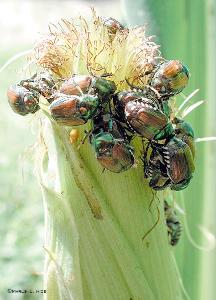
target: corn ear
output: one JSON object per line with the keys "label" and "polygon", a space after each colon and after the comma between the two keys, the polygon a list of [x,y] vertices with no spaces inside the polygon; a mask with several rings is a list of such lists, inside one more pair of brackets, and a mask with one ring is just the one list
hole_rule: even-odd
{"label": "corn ear", "polygon": [[[43,194],[46,225],[46,234],[44,248],[46,252],[45,279],[48,300],[99,300],[103,299],[110,300],[131,299],[165,300],[182,299],[179,278],[168,241],[164,217],[163,204],[164,193],[153,193],[148,184],[143,178],[143,167],[141,162],[126,172],[118,174],[103,170],[97,162],[93,151],[87,142],[77,149],[77,143],[70,143],[70,130],[55,123],[49,117],[43,116],[41,122],[37,162],[39,179]],[[63,22],[67,25],[64,30],[54,29],[57,42],[50,48],[50,36],[36,47],[36,54],[33,59],[38,65],[50,69],[58,76],[62,77],[69,76],[74,73],[81,73],[95,72],[99,75],[104,71],[114,73],[113,79],[119,89],[125,88],[122,80],[128,75],[134,79],[137,72],[146,64],[148,60],[158,54],[158,46],[152,42],[146,43],[143,29],[137,29],[131,33],[128,41],[124,35],[111,42],[105,28],[98,23],[102,22],[93,14],[93,21],[87,21],[81,18],[81,34],[88,34],[88,40],[83,39],[76,41],[77,48],[72,43],[71,35],[77,37],[74,23]],[[139,141],[134,140],[133,145],[136,149],[138,157],[142,148]],[[105,67],[100,72],[96,71],[98,66]],[[139,49],[146,55],[140,57]],[[84,131],[80,130],[81,139]],[[112,49],[107,46],[114,45]],[[98,30],[94,28],[96,23]]]}

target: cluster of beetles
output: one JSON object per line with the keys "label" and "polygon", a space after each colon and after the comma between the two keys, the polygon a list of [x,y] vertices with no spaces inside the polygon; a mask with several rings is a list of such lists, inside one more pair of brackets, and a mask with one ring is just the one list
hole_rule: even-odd
{"label": "cluster of beetles", "polygon": [[[173,190],[181,190],[187,187],[193,175],[195,150],[194,132],[190,124],[184,120],[174,116],[170,107],[170,98],[181,92],[188,83],[189,75],[188,69],[179,60],[162,60],[152,66],[152,72],[148,74],[149,82],[144,86],[134,86],[125,78],[129,89],[118,91],[114,82],[108,78],[113,74],[106,74],[99,76],[74,74],[69,78],[56,81],[50,72],[42,72],[9,87],[8,92],[9,104],[16,113],[23,115],[34,113],[40,109],[39,100],[41,94],[50,103],[49,110],[51,118],[61,125],[68,126],[79,126],[91,121],[92,126],[88,134],[89,141],[95,152],[96,158],[103,168],[115,173],[125,172],[135,164],[134,148],[129,144],[136,135],[142,139],[143,153],[141,159],[143,163],[144,177],[149,179],[149,186],[155,190],[162,190],[169,187]],[[169,205],[165,201],[165,213],[172,246],[177,242],[180,232],[180,223]],[[108,17],[105,26],[109,26],[112,34],[123,27],[118,21]]]}

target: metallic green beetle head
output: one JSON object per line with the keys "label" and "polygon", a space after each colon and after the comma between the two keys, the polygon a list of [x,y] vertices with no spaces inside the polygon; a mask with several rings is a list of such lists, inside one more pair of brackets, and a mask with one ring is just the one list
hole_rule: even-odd
{"label": "metallic green beetle head", "polygon": [[96,155],[96,157],[99,162],[104,168],[116,173],[122,172],[128,170],[134,163],[134,158],[132,148],[126,143],[123,140],[115,139],[111,133],[105,132],[101,130],[100,132],[95,134],[93,133],[91,137],[91,143],[94,148]]}
{"label": "metallic green beetle head", "polygon": [[177,137],[187,144],[190,147],[193,157],[195,157],[195,145],[194,132],[192,127],[189,123],[182,119],[176,118],[173,121],[174,126],[175,124],[175,131],[176,137]]}
{"label": "metallic green beetle head", "polygon": [[96,157],[99,162],[104,168],[116,173],[122,172],[128,170],[134,163],[133,148],[129,145],[128,141],[127,136],[120,124],[111,114],[105,114],[101,112],[94,118],[93,129],[92,133],[90,137],[90,141],[96,153]]}
{"label": "metallic green beetle head", "polygon": [[96,153],[96,155],[97,157],[105,155],[109,155],[111,154],[111,150],[115,143],[114,138],[111,134],[102,130],[100,132],[95,134],[93,133],[91,136],[91,144],[93,147]]}
{"label": "metallic green beetle head", "polygon": [[83,119],[88,120],[94,116],[99,106],[99,100],[98,96],[94,95],[84,94],[81,96],[80,97],[80,103],[79,107],[80,113],[81,114]]}
{"label": "metallic green beetle head", "polygon": [[154,140],[158,141],[164,139],[166,139],[174,135],[174,129],[171,122],[168,122],[166,126],[157,134],[155,135]]}
{"label": "metallic green beetle head", "polygon": [[102,97],[106,97],[111,95],[114,94],[115,90],[116,90],[116,86],[114,82],[110,80],[108,80],[103,77],[95,77],[93,81],[93,85],[92,85],[94,89],[98,94],[98,95]]}
{"label": "metallic green beetle head", "polygon": [[175,123],[175,130],[176,134],[186,135],[191,137],[194,138],[194,131],[192,127],[189,123],[182,119],[178,118],[174,118],[172,122],[173,122],[174,125]]}

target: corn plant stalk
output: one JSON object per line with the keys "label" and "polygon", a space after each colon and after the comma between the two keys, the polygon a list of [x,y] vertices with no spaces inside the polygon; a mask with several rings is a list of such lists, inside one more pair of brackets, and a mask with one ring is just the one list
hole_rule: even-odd
{"label": "corn plant stalk", "polygon": [[[38,172],[43,194],[46,224],[46,236],[44,248],[46,252],[45,281],[48,300],[71,299],[77,300],[126,299],[170,300],[182,298],[179,278],[168,241],[163,210],[163,203],[164,193],[154,194],[143,177],[143,167],[141,163],[126,172],[118,174],[102,170],[96,159],[93,151],[87,142],[78,149],[76,144],[69,143],[69,130],[46,117],[46,105],[41,104],[45,114],[41,121],[40,140],[38,154]],[[117,75],[114,79],[118,87],[122,85],[121,78],[125,79],[129,67],[125,63],[123,70],[118,66],[118,62],[133,57],[128,50],[133,46],[133,42],[139,40],[139,32],[132,33],[131,40],[120,40],[122,45],[118,49],[118,40],[115,46],[120,52],[120,56],[114,55],[115,63],[109,67],[111,59],[100,48],[100,40],[105,43],[101,37],[106,35],[105,28],[91,31],[98,19],[94,19],[93,25],[84,23],[88,30],[84,30],[84,34],[88,33],[87,49],[98,42],[98,51],[93,58],[97,57],[102,65],[106,65],[106,71],[111,72]],[[85,74],[89,71],[84,62],[85,48],[81,41],[79,47],[75,52],[73,59],[61,60],[65,48],[54,45],[54,50],[41,44],[36,48],[37,54],[37,63],[43,66],[51,66],[51,70],[63,76],[75,73]],[[59,31],[55,32],[59,44],[64,38],[68,43],[68,37],[63,30],[58,38]],[[92,32],[98,36],[95,43],[88,42]],[[141,148],[140,142],[135,140],[133,144],[138,154]],[[61,61],[61,67],[57,64],[53,64],[56,52]],[[67,28],[73,29],[70,33],[74,38],[74,27],[66,21]],[[152,42],[153,50],[158,48]],[[50,40],[44,42],[50,46]],[[143,32],[140,36],[143,42]],[[83,135],[83,129],[79,134]]]}

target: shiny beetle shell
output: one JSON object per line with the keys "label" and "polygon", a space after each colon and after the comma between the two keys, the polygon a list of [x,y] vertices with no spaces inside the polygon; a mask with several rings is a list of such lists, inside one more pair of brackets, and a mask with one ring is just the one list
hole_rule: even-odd
{"label": "shiny beetle shell", "polygon": [[115,139],[111,133],[103,132],[104,131],[92,136],[91,143],[95,149],[96,155],[98,161],[104,168],[116,173],[122,172],[128,170],[134,163],[134,157],[130,146],[129,146],[123,141],[121,141],[117,139]]}
{"label": "shiny beetle shell", "polygon": [[99,100],[97,96],[89,95],[85,95],[85,94],[81,96],[73,96],[65,95],[59,96],[55,101],[54,100],[50,106],[50,111],[53,118],[60,124],[70,126],[75,126],[85,124],[96,112],[99,105]]}
{"label": "shiny beetle shell", "polygon": [[160,65],[158,69],[155,73],[150,83],[151,87],[158,91],[161,96],[168,96],[168,97],[179,93],[184,89],[188,82],[189,78],[189,72],[186,66],[183,65],[180,61],[176,60],[171,60],[165,62]]}
{"label": "shiny beetle shell", "polygon": [[170,245],[173,246],[175,246],[178,242],[180,239],[182,230],[182,226],[175,211],[173,207],[170,206],[167,202],[168,201],[164,201],[164,207],[165,219],[167,227],[168,236]]}
{"label": "shiny beetle shell", "polygon": [[59,92],[68,95],[80,95],[83,93],[88,93],[88,91],[92,82],[92,76],[82,75],[75,75],[68,79],[69,80],[64,81],[59,90]]}
{"label": "shiny beetle shell", "polygon": [[156,190],[162,190],[169,186],[173,190],[181,190],[187,187],[191,180],[195,169],[193,156],[189,146],[183,141],[176,137],[172,137],[167,140],[165,145],[161,145],[153,143],[152,145],[152,151],[150,155],[145,154],[143,159],[144,165],[144,173],[146,178],[151,178],[149,183],[150,187]]}
{"label": "shiny beetle shell", "polygon": [[[175,137],[173,137],[163,148],[163,154],[166,162],[167,168],[167,173],[172,182],[173,185],[179,185],[183,184],[181,189],[185,188],[189,182],[195,170],[194,161],[192,153],[189,146],[186,143],[179,139]],[[182,183],[187,183],[186,185]]]}
{"label": "shiny beetle shell", "polygon": [[110,80],[108,80],[102,77],[96,77],[84,75],[74,75],[63,83],[61,86],[59,92],[68,95],[81,95],[87,93],[94,94],[98,94],[102,99],[100,100],[106,100],[102,97],[106,97],[114,93],[116,89],[116,86],[114,82]]}
{"label": "shiny beetle shell", "polygon": [[149,140],[158,139],[162,139],[172,134],[173,130],[172,124],[170,123],[168,118],[163,112],[149,104],[148,105],[148,101],[144,102],[145,101],[131,101],[126,104],[125,109],[125,115],[127,121],[134,130],[142,136]]}
{"label": "shiny beetle shell", "polygon": [[10,105],[14,112],[21,115],[25,115],[29,113],[35,113],[40,108],[38,104],[39,100],[39,94],[36,93],[32,91],[30,91],[23,87],[19,85],[11,85],[7,91],[8,101]]}

